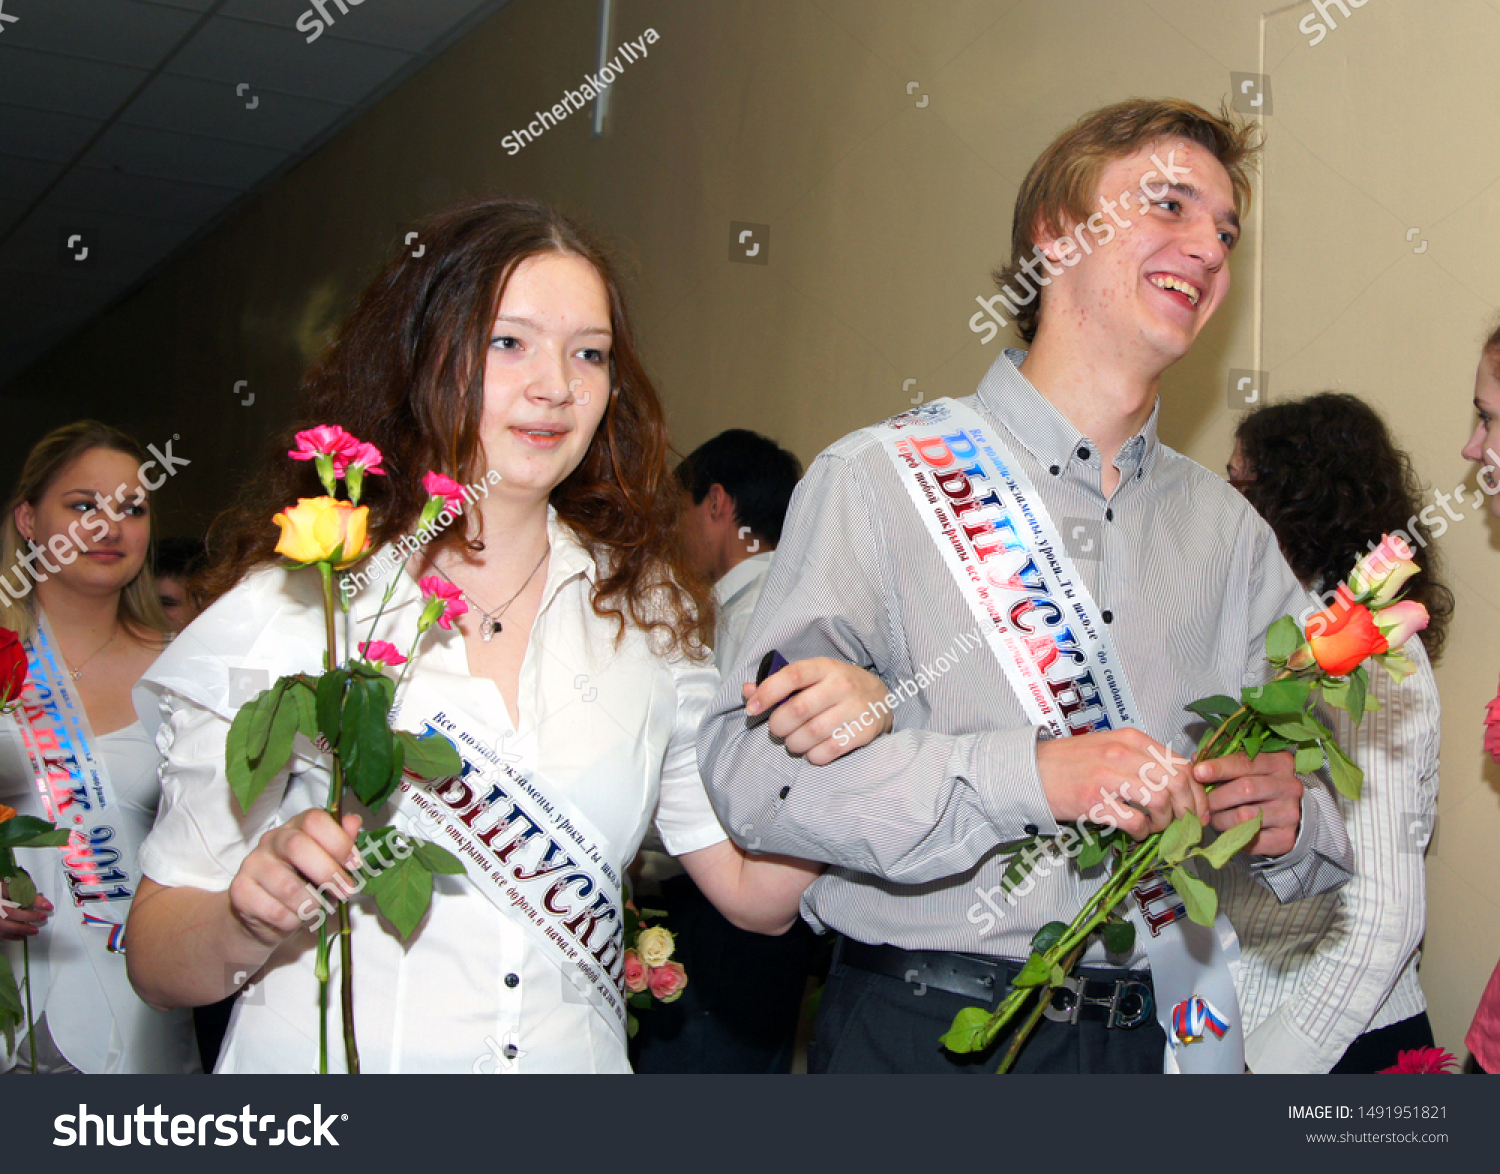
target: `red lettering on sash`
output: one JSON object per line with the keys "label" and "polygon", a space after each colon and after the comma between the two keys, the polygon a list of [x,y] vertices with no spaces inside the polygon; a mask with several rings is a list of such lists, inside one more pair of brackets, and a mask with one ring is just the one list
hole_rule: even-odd
{"label": "red lettering on sash", "polygon": [[[954,456],[942,439],[938,437],[920,437],[912,436],[912,445],[924,461],[932,468],[947,468],[955,463]],[[933,455],[929,455],[928,449],[933,449]]]}

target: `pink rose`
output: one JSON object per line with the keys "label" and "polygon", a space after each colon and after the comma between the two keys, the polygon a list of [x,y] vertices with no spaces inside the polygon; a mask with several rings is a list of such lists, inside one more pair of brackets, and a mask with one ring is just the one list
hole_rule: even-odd
{"label": "pink rose", "polygon": [[648,969],[641,961],[635,949],[626,949],[624,957],[624,976],[626,991],[636,993],[644,991],[648,988]]}
{"label": "pink rose", "polygon": [[670,1003],[676,1001],[681,995],[688,982],[684,967],[679,962],[670,962],[663,966],[650,969],[648,977],[649,988],[653,996],[662,1003]]}
{"label": "pink rose", "polygon": [[1425,629],[1430,621],[1427,609],[1420,603],[1413,600],[1404,600],[1379,609],[1374,613],[1376,625],[1386,637],[1390,649],[1401,648],[1412,635]]}
{"label": "pink rose", "polygon": [[460,590],[457,586],[440,577],[430,576],[419,580],[419,587],[426,603],[418,621],[419,632],[424,632],[435,623],[445,630],[451,630],[456,620],[469,610]]}
{"label": "pink rose", "polygon": [[406,663],[406,659],[395,646],[388,642],[379,640],[373,640],[359,644],[359,651],[369,661],[393,667],[398,667]]}

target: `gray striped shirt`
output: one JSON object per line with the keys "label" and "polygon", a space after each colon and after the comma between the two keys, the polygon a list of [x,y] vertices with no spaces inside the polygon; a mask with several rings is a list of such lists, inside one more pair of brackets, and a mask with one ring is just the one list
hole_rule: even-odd
{"label": "gray striped shirt", "polygon": [[[1033,728],[991,651],[975,642],[976,623],[873,429],[849,434],[819,456],[799,487],[746,640],[699,732],[700,770],[725,827],[742,846],[831,864],[803,897],[803,915],[817,929],[832,929],[868,943],[1024,958],[1035,930],[1051,920],[1068,920],[1103,879],[1103,865],[1081,875],[1072,862],[1038,866],[1032,891],[1008,901],[1000,886],[1005,842],[1057,830],[1038,775]],[[1235,490],[1157,439],[1156,414],[1118,453],[1121,484],[1107,501],[1100,489],[1100,452],[1016,370],[1025,353],[1007,350],[965,402],[995,428],[1040,495],[1115,639],[1148,734],[1188,756],[1202,724],[1183,705],[1264,678],[1263,633],[1283,613],[1302,614],[1308,603],[1268,528]],[[772,741],[764,725],[747,730],[740,687],[772,647],[791,660],[827,655],[865,666],[902,695],[892,732],[826,766],[812,766]],[[1285,900],[1329,889],[1348,879],[1350,848],[1336,804],[1322,782],[1310,779],[1298,843],[1285,857],[1242,864]],[[1093,946],[1089,964],[1144,965],[1144,951],[1124,960]]]}

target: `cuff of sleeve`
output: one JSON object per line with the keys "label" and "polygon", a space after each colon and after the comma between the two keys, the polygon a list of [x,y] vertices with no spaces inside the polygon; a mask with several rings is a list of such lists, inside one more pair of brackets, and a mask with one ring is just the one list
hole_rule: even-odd
{"label": "cuff of sleeve", "polygon": [[1317,833],[1315,825],[1319,816],[1319,809],[1304,786],[1298,835],[1292,849],[1278,857],[1253,856],[1249,858],[1249,870],[1253,874],[1279,873],[1283,871],[1292,872],[1311,855]]}
{"label": "cuff of sleeve", "polygon": [[1281,1006],[1253,1031],[1248,1033],[1245,1040],[1245,1061],[1252,1072],[1260,1074],[1327,1074],[1340,1056],[1328,1057],[1307,1037],[1293,1020],[1287,1006]]}
{"label": "cuff of sleeve", "polygon": [[972,759],[974,770],[971,780],[977,791],[982,808],[1005,842],[1040,834],[1053,835],[1059,831],[1044,792],[1037,763],[1036,746],[1042,731],[1040,727],[1026,727],[1021,729],[989,732],[978,736]]}
{"label": "cuff of sleeve", "polygon": [[212,877],[201,876],[186,870],[154,850],[149,841],[140,848],[138,859],[141,872],[159,885],[170,888],[189,887],[212,892],[225,892],[232,881],[233,875],[216,874]]}
{"label": "cuff of sleeve", "polygon": [[669,837],[666,833],[661,834],[663,845],[670,856],[676,857],[711,846],[729,838],[723,827],[716,821],[711,824],[706,824],[686,832],[675,832]]}

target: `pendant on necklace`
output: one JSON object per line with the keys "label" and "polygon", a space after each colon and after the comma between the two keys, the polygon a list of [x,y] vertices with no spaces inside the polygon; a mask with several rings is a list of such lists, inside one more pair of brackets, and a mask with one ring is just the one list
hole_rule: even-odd
{"label": "pendant on necklace", "polygon": [[493,638],[495,634],[503,630],[500,621],[493,619],[488,619],[481,624],[481,632],[483,642],[488,642]]}
{"label": "pendant on necklace", "polygon": [[76,681],[80,678],[81,674],[81,670],[70,670],[70,675],[72,680]]}

